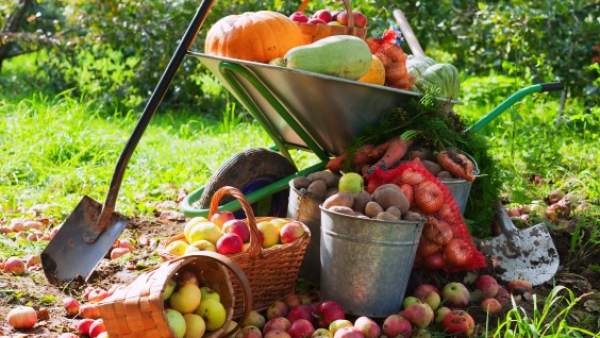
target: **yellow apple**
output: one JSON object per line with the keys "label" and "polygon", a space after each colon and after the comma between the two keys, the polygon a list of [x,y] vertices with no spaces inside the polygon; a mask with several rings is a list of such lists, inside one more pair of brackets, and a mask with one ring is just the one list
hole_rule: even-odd
{"label": "yellow apple", "polygon": [[169,327],[174,334],[176,338],[183,338],[185,334],[186,330],[186,322],[184,318],[181,313],[173,309],[167,309],[165,315],[166,313],[167,322]]}
{"label": "yellow apple", "polygon": [[221,229],[215,224],[210,222],[202,222],[195,225],[190,229],[188,234],[189,239],[188,240],[191,244],[201,240],[206,240],[214,244],[215,244],[222,235]]}
{"label": "yellow apple", "polygon": [[187,249],[188,245],[185,241],[181,240],[177,240],[168,244],[165,250],[169,253],[176,256],[183,256],[185,253]]}
{"label": "yellow apple", "polygon": [[200,338],[204,335],[206,328],[205,322],[201,316],[194,314],[186,314],[184,316],[186,327],[185,338]]}
{"label": "yellow apple", "polygon": [[188,242],[188,243],[192,243],[189,238],[189,233],[192,228],[196,225],[200,223],[208,221],[207,220],[207,219],[203,217],[196,217],[191,219],[185,224],[183,234],[184,232],[184,236]]}
{"label": "yellow apple", "polygon": [[211,299],[215,300],[219,302],[220,302],[220,295],[215,291],[208,287],[202,287],[200,288],[201,292],[201,297],[202,301],[205,301]]}
{"label": "yellow apple", "polygon": [[190,244],[190,247],[194,247],[198,249],[200,251],[207,251],[216,252],[216,248],[214,244],[206,240],[199,240]]}
{"label": "yellow apple", "polygon": [[276,218],[269,221],[272,223],[276,226],[279,231],[283,228],[282,227],[288,223],[290,222],[285,219],[280,218]]}
{"label": "yellow apple", "polygon": [[196,314],[200,315],[205,321],[207,330],[212,331],[216,330],[222,327],[226,320],[226,311],[223,305],[218,301],[214,299],[210,299],[200,303],[200,305],[196,311]]}
{"label": "yellow apple", "polygon": [[187,283],[174,292],[170,298],[170,306],[174,309],[184,314],[191,313],[200,305],[201,301],[201,292],[198,286],[194,283]]}
{"label": "yellow apple", "polygon": [[264,221],[257,225],[258,229],[262,232],[264,240],[263,241],[263,247],[267,248],[272,246],[278,244],[279,240],[279,230],[273,223],[268,221]]}

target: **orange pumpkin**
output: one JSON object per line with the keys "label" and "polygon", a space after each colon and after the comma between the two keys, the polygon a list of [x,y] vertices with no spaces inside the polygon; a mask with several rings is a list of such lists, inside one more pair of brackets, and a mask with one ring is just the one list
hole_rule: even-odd
{"label": "orange pumpkin", "polygon": [[231,15],[221,19],[210,28],[205,41],[205,52],[210,54],[265,63],[279,57],[283,57],[289,49],[308,43],[300,28],[289,18],[279,13],[270,11],[261,11],[257,12],[247,12],[240,15]]}

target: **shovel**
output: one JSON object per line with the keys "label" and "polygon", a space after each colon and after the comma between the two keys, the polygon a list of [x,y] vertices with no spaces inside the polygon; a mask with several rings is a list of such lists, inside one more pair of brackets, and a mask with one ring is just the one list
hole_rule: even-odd
{"label": "shovel", "polygon": [[503,207],[500,204],[498,208],[501,234],[494,238],[482,241],[478,244],[482,252],[492,259],[494,269],[501,279],[508,282],[517,279],[523,279],[529,281],[534,285],[540,285],[550,280],[555,274],[559,266],[559,256],[547,227],[542,223],[533,226],[522,230],[517,229]]}
{"label": "shovel", "polygon": [[71,215],[67,218],[41,255],[41,259],[44,272],[49,282],[54,284],[79,280],[87,281],[98,264],[106,255],[127,224],[127,218],[115,212],[115,206],[118,194],[126,168],[130,158],[147,126],[162,100],[175,74],[209,12],[214,0],[204,0],[199,7],[148,102],[134,130],[120,156],[115,169],[105,201],[103,205],[87,196],[83,197]]}

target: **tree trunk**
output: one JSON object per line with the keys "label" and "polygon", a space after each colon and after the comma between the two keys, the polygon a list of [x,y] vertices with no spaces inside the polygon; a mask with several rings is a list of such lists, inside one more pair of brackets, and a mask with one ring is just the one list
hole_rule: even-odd
{"label": "tree trunk", "polygon": [[0,31],[0,72],[2,68],[2,64],[4,60],[10,57],[9,53],[15,42],[10,41],[6,41],[5,34],[18,32],[21,25],[28,9],[30,8],[34,0],[19,0],[18,4],[14,10],[9,16],[6,21],[4,26]]}

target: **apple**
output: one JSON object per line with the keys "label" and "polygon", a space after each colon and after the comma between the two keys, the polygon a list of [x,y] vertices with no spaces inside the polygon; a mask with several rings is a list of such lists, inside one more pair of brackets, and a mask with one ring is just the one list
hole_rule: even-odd
{"label": "apple", "polygon": [[341,329],[349,327],[353,327],[353,323],[348,320],[342,319],[338,319],[340,320],[336,320],[331,323],[330,324],[328,328],[332,335],[335,335],[336,332]]}
{"label": "apple", "polygon": [[412,325],[409,320],[398,314],[394,314],[387,317],[384,322],[382,327],[383,334],[388,337],[410,337],[412,330]]}
{"label": "apple", "polygon": [[334,335],[334,338],[365,338],[363,334],[359,329],[352,327],[346,327],[339,330],[338,329]]}
{"label": "apple", "polygon": [[413,291],[414,296],[421,300],[426,297],[429,293],[434,292],[439,293],[439,292],[438,288],[433,285],[429,284],[421,284]]}
{"label": "apple", "polygon": [[270,331],[275,330],[287,332],[287,330],[291,327],[291,323],[287,318],[283,317],[277,317],[279,318],[274,318],[268,321],[265,325],[263,329],[263,334],[266,334],[265,335]]}
{"label": "apple", "polygon": [[364,181],[362,176],[358,174],[353,172],[349,172],[344,174],[340,179],[338,185],[339,192],[355,193],[359,193],[364,190]]}
{"label": "apple", "polygon": [[416,330],[411,337],[412,338],[430,338],[432,337],[430,332],[426,329],[425,328],[421,328],[417,330]]}
{"label": "apple", "polygon": [[248,316],[244,321],[242,324],[244,327],[247,326],[252,326],[257,327],[261,330],[265,325],[265,317],[260,314],[259,312],[255,311],[251,311]]}
{"label": "apple", "polygon": [[444,306],[437,309],[435,318],[435,322],[439,324],[440,323],[441,323],[446,315],[451,312],[451,309],[447,307]]}
{"label": "apple", "polygon": [[298,296],[302,305],[308,305],[312,303],[313,302],[313,298],[309,293],[303,292],[305,293],[299,293]]}
{"label": "apple", "polygon": [[94,319],[92,319],[86,318],[88,319],[83,319],[78,322],[77,325],[77,329],[80,335],[87,335],[91,326],[94,322]]}
{"label": "apple", "polygon": [[[236,334],[235,338],[262,338],[262,333],[259,328],[249,325],[251,326],[246,326],[240,331]],[[202,336],[197,336],[200,337]]]}
{"label": "apple", "polygon": [[41,236],[39,234],[35,233],[31,233],[27,235],[27,240],[31,242],[34,242],[39,240]]}
{"label": "apple", "polygon": [[188,283],[183,285],[170,296],[169,303],[171,308],[183,314],[192,313],[201,303],[201,292],[197,284],[193,283]]}
{"label": "apple", "polygon": [[[184,317],[186,330],[184,338],[194,338],[201,337],[204,335],[206,328],[205,322],[201,316],[194,314],[186,314],[182,317]],[[256,338],[261,338],[260,336]]]}
{"label": "apple", "polygon": [[481,290],[477,289],[476,289],[470,292],[470,302],[480,302],[484,297],[484,296]]}
{"label": "apple", "polygon": [[263,236],[263,242],[262,244],[264,248],[268,248],[279,243],[279,229],[272,223],[268,221],[264,221],[257,224],[257,226]]}
{"label": "apple", "polygon": [[510,302],[511,296],[507,289],[503,287],[500,287],[495,298],[499,301],[502,306],[506,305]]}
{"label": "apple", "polygon": [[200,315],[204,320],[206,324],[206,329],[210,331],[216,330],[222,327],[225,323],[227,314],[225,309],[223,305],[219,302],[213,299],[209,299],[201,302],[200,305],[196,311],[196,314]]}
{"label": "apple", "polygon": [[222,228],[223,233],[232,233],[237,234],[241,238],[244,243],[248,242],[250,239],[250,232],[248,224],[244,220],[233,219],[235,220],[230,220],[225,223]]}
{"label": "apple", "polygon": [[208,287],[202,287],[201,289],[200,287],[201,293],[201,300],[204,301],[211,299],[215,300],[218,302],[220,302],[220,294]]}
{"label": "apple", "polygon": [[418,304],[412,304],[402,312],[402,316],[409,320],[412,324],[420,328],[424,328],[428,326],[432,322],[434,317],[434,313],[431,307],[427,304],[420,303]]}
{"label": "apple", "polygon": [[[276,301],[268,307],[266,314],[268,319],[271,319],[279,317],[284,317],[288,315],[289,307],[282,301],[277,300],[279,301]],[[289,322],[292,322],[291,318]]]}
{"label": "apple", "polygon": [[96,319],[100,318],[100,312],[96,304],[84,304],[80,306],[79,315],[80,317],[90,319]]}
{"label": "apple", "polygon": [[276,226],[279,230],[280,232],[284,225],[285,225],[289,223],[289,220],[282,218],[274,218],[269,221]]}
{"label": "apple", "polygon": [[76,316],[79,312],[80,306],[79,302],[75,299],[71,297],[67,297],[63,299],[63,304],[68,316]]}
{"label": "apple", "polygon": [[465,307],[469,304],[470,298],[470,294],[467,288],[462,284],[458,282],[454,282],[447,284],[444,288],[442,292],[444,301],[449,304],[456,307]]}
{"label": "apple", "polygon": [[8,273],[11,273],[17,275],[21,275],[25,273],[25,263],[20,259],[16,257],[9,257],[4,263],[4,271]]}
{"label": "apple", "polygon": [[424,265],[427,269],[432,270],[439,270],[443,268],[445,264],[444,259],[442,253],[437,252],[432,254],[425,257],[424,261]]}
{"label": "apple", "polygon": [[305,23],[308,22],[309,19],[304,13],[300,12],[296,12],[292,14],[291,13],[290,18],[291,20],[297,22]]}
{"label": "apple", "polygon": [[267,332],[264,336],[264,338],[291,338],[291,337],[287,332],[282,330],[275,329]]}
{"label": "apple", "polygon": [[6,320],[11,326],[18,330],[23,329],[30,329],[34,327],[38,319],[36,311],[32,307],[26,306],[17,306],[9,311],[7,315]]}
{"label": "apple", "polygon": [[177,283],[181,286],[190,283],[194,284],[199,285],[198,277],[197,276],[194,272],[188,270],[180,272],[177,276]]}
{"label": "apple", "polygon": [[220,211],[222,212],[217,212],[210,217],[210,221],[220,227],[224,227],[223,226],[227,221],[234,220],[235,218],[234,214],[232,212],[228,211]]}
{"label": "apple", "polygon": [[[363,28],[367,26],[368,21],[366,17],[362,13],[358,12],[353,12],[354,23],[355,27],[359,28]],[[337,22],[338,22],[344,26],[348,26],[348,15],[346,11],[343,11],[337,14]]]}
{"label": "apple", "polygon": [[480,275],[475,282],[476,288],[480,290],[485,298],[490,298],[495,297],[498,292],[499,286],[495,278],[489,275]]}
{"label": "apple", "polygon": [[456,335],[463,335],[470,336],[473,334],[475,323],[472,317],[466,312],[462,310],[453,310],[445,316],[442,322],[442,326],[446,332]]}
{"label": "apple", "polygon": [[216,248],[214,244],[209,241],[205,240],[199,240],[189,245],[189,247],[194,247],[199,251],[207,251],[216,252]]}
{"label": "apple", "polygon": [[293,322],[287,332],[289,333],[292,338],[306,338],[311,337],[315,330],[311,322],[305,319],[300,319]]}
{"label": "apple", "polygon": [[217,252],[224,255],[230,255],[242,252],[243,245],[243,241],[241,237],[234,233],[229,233],[222,236],[217,242]]}
{"label": "apple", "polygon": [[106,332],[106,328],[104,324],[103,319],[96,319],[91,325],[89,329],[88,335],[92,338],[96,338],[100,333],[105,332]]}
{"label": "apple", "polygon": [[313,315],[314,311],[312,307],[309,305],[301,305],[294,308],[287,314],[287,318],[289,321],[293,323],[295,321],[299,319],[305,319],[311,321],[313,320]]}
{"label": "apple", "polygon": [[298,306],[302,304],[300,298],[297,294],[291,293],[287,295],[286,296],[284,300],[286,304],[289,308],[293,308]]}
{"label": "apple", "polygon": [[183,338],[185,334],[186,330],[186,323],[185,319],[181,313],[173,309],[166,309],[165,313],[167,320],[168,325],[172,332],[176,338]]}
{"label": "apple", "polygon": [[163,300],[167,300],[172,294],[173,293],[176,286],[176,284],[174,280],[172,279],[168,279],[163,290],[161,294],[161,299]]}
{"label": "apple", "polygon": [[202,222],[195,225],[190,229],[189,234],[189,238],[188,243],[194,243],[200,240],[206,240],[214,244],[215,244],[222,235],[220,227],[214,223],[210,222]]}
{"label": "apple", "polygon": [[87,299],[88,301],[93,303],[97,303],[101,301],[109,296],[109,293],[105,290],[100,288],[96,288],[87,294]]}
{"label": "apple", "polygon": [[319,24],[326,24],[328,23],[319,18],[316,18],[312,17],[314,18],[309,18],[308,22],[306,23],[310,24],[314,24],[312,25]]}
{"label": "apple", "polygon": [[330,10],[324,9],[320,9],[322,10],[319,10],[312,15],[313,18],[317,18],[321,20],[326,23],[330,22],[332,19],[333,15]]}
{"label": "apple", "polygon": [[113,248],[110,253],[110,257],[112,261],[113,260],[130,253],[131,252],[128,248],[116,247],[118,248]]}
{"label": "apple", "polygon": [[327,329],[323,328],[319,328],[312,334],[311,338],[333,338],[333,334]]}
{"label": "apple", "polygon": [[413,304],[421,303],[421,300],[416,297],[412,296],[408,296],[410,297],[406,297],[403,301],[403,308],[405,309],[409,306]]}
{"label": "apple", "polygon": [[502,309],[502,305],[501,304],[497,299],[493,298],[486,298],[481,302],[481,306],[486,313],[490,315],[496,315],[500,313]]}
{"label": "apple", "polygon": [[181,240],[175,240],[167,245],[165,249],[165,251],[173,255],[178,256],[183,256],[185,253],[188,245],[185,241]]}
{"label": "apple", "polygon": [[356,319],[354,327],[360,330],[363,334],[365,338],[379,338],[380,334],[381,334],[381,330],[378,324],[374,321],[367,317],[363,316]]}
{"label": "apple", "polygon": [[429,305],[432,310],[435,310],[440,306],[441,300],[439,293],[435,292],[430,292],[423,300],[424,303]]}
{"label": "apple", "polygon": [[297,222],[291,222],[284,225],[281,229],[280,233],[281,243],[291,243],[300,238],[304,236],[305,232],[304,227],[301,223]]}
{"label": "apple", "polygon": [[513,280],[508,283],[507,287],[511,294],[518,294],[531,293],[532,291],[532,286],[531,282],[524,280]]}
{"label": "apple", "polygon": [[321,303],[318,307],[317,312],[320,318],[319,323],[320,327],[328,327],[332,322],[336,320],[345,319],[345,314],[342,306],[337,303],[333,301],[326,301]]}
{"label": "apple", "polygon": [[113,248],[125,248],[130,250],[128,251],[132,251],[134,250],[134,246],[131,244],[130,240],[126,239],[119,239],[117,240],[116,240],[113,246]]}
{"label": "apple", "polygon": [[26,261],[26,267],[29,268],[35,267],[40,265],[41,263],[41,259],[40,255],[28,255]]}
{"label": "apple", "polygon": [[202,217],[195,217],[191,219],[184,225],[184,228],[183,233],[185,238],[188,243],[191,243],[190,239],[189,234],[192,228],[196,225],[200,223],[206,222],[208,221],[206,218]]}

